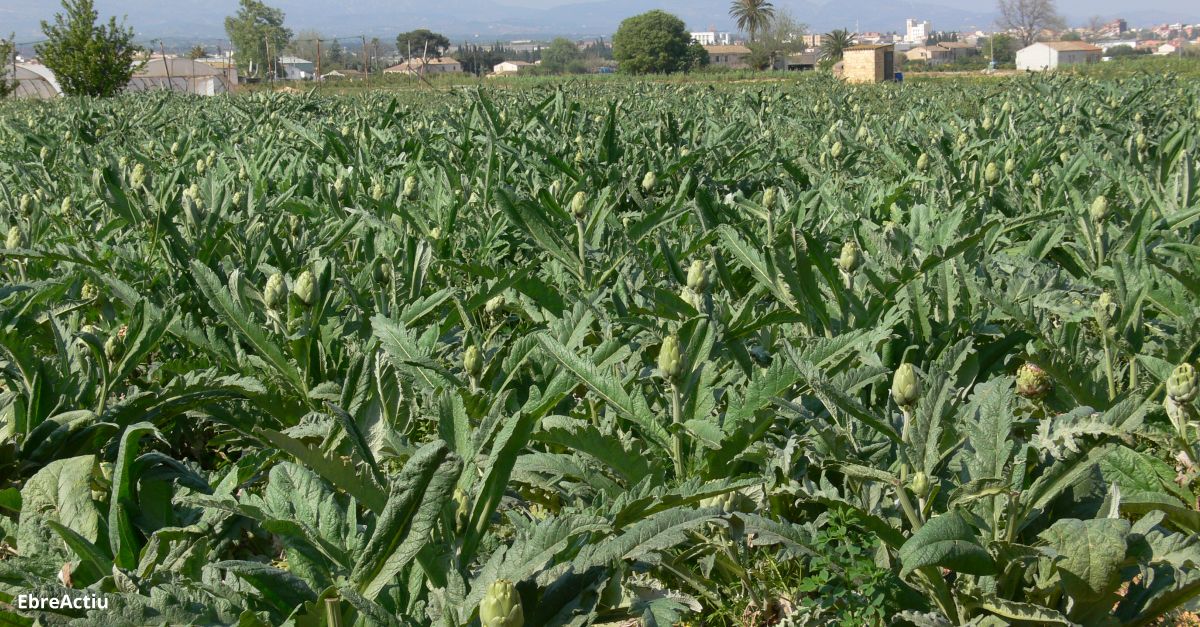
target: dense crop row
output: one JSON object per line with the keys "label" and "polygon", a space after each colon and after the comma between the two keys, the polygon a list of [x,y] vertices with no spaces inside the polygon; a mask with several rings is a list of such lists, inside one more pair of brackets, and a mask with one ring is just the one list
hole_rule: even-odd
{"label": "dense crop row", "polygon": [[[582,625],[641,620],[645,624],[866,624],[898,619],[914,624],[1143,624],[1190,601],[1200,590],[1195,362],[1200,353],[1200,85],[1161,77],[1106,81],[1062,77],[856,88],[819,78],[783,85],[600,84],[417,96],[340,98],[270,94],[201,100],[151,94],[114,100],[9,105],[0,110],[0,274],[0,604],[31,590],[46,596],[95,592],[111,600],[108,612],[41,611],[42,621],[312,625],[385,624]],[[35,617],[0,610],[19,625]]]}

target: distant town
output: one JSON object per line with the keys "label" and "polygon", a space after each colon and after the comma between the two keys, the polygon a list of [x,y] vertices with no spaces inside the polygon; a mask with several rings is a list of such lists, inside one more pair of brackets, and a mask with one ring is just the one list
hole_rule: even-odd
{"label": "distant town", "polygon": [[[1053,14],[1051,0],[1036,0],[1051,8],[1051,18],[1035,24],[1016,16],[992,31],[938,30],[937,25],[916,15],[890,32],[839,30],[812,34],[799,18],[773,8],[769,2],[734,0],[729,15],[736,18],[742,4],[766,12],[741,22],[743,32],[708,29],[686,31],[692,50],[688,62],[675,69],[713,71],[809,71],[825,69],[855,83],[897,80],[906,72],[963,72],[1038,71],[1136,56],[1200,56],[1200,24],[1179,23],[1132,27],[1125,19],[1093,20],[1086,26],[1067,28]],[[206,96],[229,92],[241,85],[275,82],[352,82],[407,77],[426,81],[441,76],[507,77],[521,75],[611,74],[627,68],[614,53],[614,36],[603,37],[506,40],[487,43],[457,41],[423,28],[399,34],[394,40],[360,37],[330,37],[312,29],[295,33],[286,28],[283,12],[259,3],[243,2],[242,12],[226,21],[229,38],[222,43],[169,47],[160,40],[141,41],[138,66],[124,90],[172,89]],[[36,42],[8,42],[4,76],[15,85],[15,97],[52,98],[65,93],[54,72],[40,57]]]}

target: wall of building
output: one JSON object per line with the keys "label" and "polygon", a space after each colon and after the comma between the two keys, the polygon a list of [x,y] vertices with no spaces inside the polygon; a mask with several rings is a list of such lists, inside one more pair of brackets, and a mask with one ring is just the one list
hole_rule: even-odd
{"label": "wall of building", "polygon": [[1040,71],[1056,67],[1055,51],[1048,46],[1036,44],[1019,50],[1016,55],[1016,66],[1018,70]]}
{"label": "wall of building", "polygon": [[854,83],[867,83],[880,82],[884,81],[883,70],[883,48],[873,50],[853,50],[845,52],[843,60],[843,77],[846,81]]}

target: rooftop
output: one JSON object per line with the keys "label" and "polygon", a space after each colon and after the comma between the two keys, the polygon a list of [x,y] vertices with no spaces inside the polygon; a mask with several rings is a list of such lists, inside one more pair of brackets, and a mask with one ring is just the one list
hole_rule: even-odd
{"label": "rooftop", "polygon": [[1085,42],[1077,41],[1052,41],[1050,42],[1038,42],[1060,52],[1069,51],[1101,52],[1102,49],[1094,45]]}
{"label": "rooftop", "polygon": [[709,54],[748,54],[752,51],[748,47],[740,45],[709,45],[704,47]]}
{"label": "rooftop", "polygon": [[858,44],[846,48],[845,51],[854,51],[875,50],[893,47],[893,44]]}

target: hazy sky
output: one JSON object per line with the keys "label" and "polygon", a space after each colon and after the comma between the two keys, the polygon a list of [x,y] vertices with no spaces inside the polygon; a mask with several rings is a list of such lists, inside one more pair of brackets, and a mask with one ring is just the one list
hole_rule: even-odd
{"label": "hazy sky", "polygon": [[[1187,12],[1194,15],[1200,21],[1200,0],[1058,0],[1057,4],[1062,12],[1074,14],[1099,14],[1120,13],[1125,10],[1132,11],[1154,10]],[[919,0],[923,3],[932,4],[975,11],[993,11],[996,6],[996,0]],[[595,0],[502,0],[502,4],[540,8],[546,8],[584,2],[591,2]],[[776,0],[774,4],[780,7],[803,7],[805,3]],[[879,4],[897,4],[892,0],[878,0]],[[651,0],[647,0],[647,7],[656,4]],[[823,0],[815,0],[816,4],[822,4]],[[0,0],[1,4],[9,0]]]}

